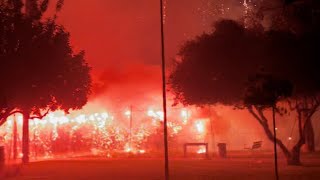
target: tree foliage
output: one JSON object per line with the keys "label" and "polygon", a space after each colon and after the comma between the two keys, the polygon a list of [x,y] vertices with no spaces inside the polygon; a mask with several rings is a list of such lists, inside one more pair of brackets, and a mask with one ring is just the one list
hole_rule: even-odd
{"label": "tree foliage", "polygon": [[[62,26],[57,24],[53,19],[48,19],[43,21],[39,21],[39,15],[35,16],[30,16],[20,12],[16,12],[16,9],[20,1],[9,1],[13,3],[2,4],[0,11],[0,40],[0,74],[1,110],[2,114],[7,114],[16,110],[23,110],[28,111],[35,115],[39,115],[41,110],[51,109],[50,110],[62,109],[66,111],[70,109],[80,109],[87,101],[88,92],[90,92],[91,80],[89,73],[90,69],[84,58],[84,52],[74,53],[70,44],[70,35]],[[46,10],[48,1],[43,1],[39,9],[30,11],[33,12],[42,13]]]}
{"label": "tree foliage", "polygon": [[[255,6],[255,10],[256,14],[253,13],[252,16],[258,16],[264,19],[269,19],[271,23],[270,28],[274,30],[284,30],[289,31],[293,33],[298,36],[305,36],[301,39],[307,40],[308,43],[312,44],[312,46],[306,46],[301,48],[313,48],[312,52],[316,52],[320,50],[316,48],[320,46],[319,38],[320,34],[320,1],[304,0],[289,0],[284,2],[279,0],[275,0],[267,1],[264,0],[259,2],[259,6]],[[291,108],[296,110],[298,114],[303,114],[300,116],[306,123],[306,130],[304,130],[307,150],[311,152],[315,151],[315,141],[314,132],[311,121],[305,118],[311,117],[315,109],[317,109],[318,104],[317,99],[313,96],[304,96],[304,98],[299,98],[292,102],[289,101]],[[312,55],[314,60],[319,59],[319,53],[308,54],[310,55],[304,59],[310,59]],[[309,85],[313,83],[303,83]],[[309,73],[306,77],[310,76]],[[305,79],[301,77],[300,79]]]}
{"label": "tree foliage", "polygon": [[63,0],[58,0],[56,7],[56,11],[53,17],[45,19],[43,14],[48,10],[49,0],[27,0],[24,5],[22,0],[0,0],[0,85],[0,125],[2,125],[10,115],[18,112],[24,114],[23,131],[23,146],[24,162],[28,162],[28,120],[36,117],[41,118],[48,112],[60,109],[67,112],[72,109],[79,109],[86,104],[91,87],[90,68],[84,58],[84,51],[78,52],[74,52],[70,43],[70,34],[60,25],[56,23],[57,12],[60,11],[63,4]]}
{"label": "tree foliage", "polygon": [[[273,135],[268,125],[268,120],[264,114],[264,111],[271,107],[275,107],[279,101],[289,100],[289,102],[299,102],[300,99],[307,98],[315,99],[315,107],[318,107],[320,87],[320,75],[317,69],[319,62],[314,56],[316,53],[313,41],[313,34],[309,34],[302,36],[296,36],[290,32],[276,31],[271,31],[265,32],[258,29],[247,29],[242,25],[234,21],[228,20],[223,20],[215,24],[215,28],[213,32],[209,34],[203,34],[195,39],[185,43],[178,54],[181,56],[181,61],[176,62],[176,66],[169,79],[169,83],[177,101],[187,105],[194,105],[217,104],[230,105],[248,109],[249,111],[263,127],[270,140],[273,140]],[[285,153],[288,159],[293,158],[293,156],[280,140],[276,141]]]}

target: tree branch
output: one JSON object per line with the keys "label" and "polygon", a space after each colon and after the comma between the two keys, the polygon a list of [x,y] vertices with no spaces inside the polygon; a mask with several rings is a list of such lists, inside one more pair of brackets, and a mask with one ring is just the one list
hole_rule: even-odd
{"label": "tree branch", "polygon": [[14,110],[14,108],[9,108],[5,111],[7,112],[2,113],[0,117],[0,126],[1,126],[6,122],[8,117],[16,113],[22,113],[22,111],[18,110]]}
{"label": "tree branch", "polygon": [[43,118],[47,115],[49,115],[47,114],[51,111],[50,110],[49,108],[44,114],[39,113],[39,115],[37,116],[30,116],[29,120],[30,119],[42,119]]}
{"label": "tree branch", "polygon": [[309,112],[305,118],[306,118],[304,123],[302,128],[301,110],[300,112],[297,108],[298,113],[299,123],[299,131],[300,137],[298,141],[294,147],[294,148],[298,149],[302,147],[301,146],[305,144],[305,137],[304,132],[305,134],[307,124],[311,121],[311,118],[315,112],[316,112],[320,105],[320,103],[317,103]]}
{"label": "tree branch", "polygon": [[258,122],[262,125],[262,121],[260,117],[255,113],[252,107],[253,106],[247,106],[247,108],[249,112],[250,113],[251,113]]}
{"label": "tree branch", "polygon": [[[311,121],[311,118],[320,106],[320,103],[317,103],[310,111],[308,114],[307,118],[306,116],[306,121]],[[305,127],[306,122],[304,125]]]}
{"label": "tree branch", "polygon": [[[270,141],[274,142],[274,135],[271,131],[268,124],[267,120],[262,111],[262,109],[258,108],[256,108],[259,115],[258,115],[253,111],[252,107],[248,106],[247,108],[252,115],[257,119],[262,126],[267,136]],[[282,141],[278,139],[276,139],[276,144],[280,147],[284,154],[287,158],[291,157],[291,154],[285,145],[284,145]],[[259,117],[260,114],[260,119]]]}
{"label": "tree branch", "polygon": [[262,109],[257,109],[258,112],[260,116],[264,123],[267,123],[268,121],[266,117],[264,115],[262,111]]}

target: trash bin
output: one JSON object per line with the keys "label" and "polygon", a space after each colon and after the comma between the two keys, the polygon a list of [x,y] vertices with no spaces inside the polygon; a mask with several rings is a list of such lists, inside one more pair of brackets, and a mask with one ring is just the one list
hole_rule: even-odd
{"label": "trash bin", "polygon": [[5,150],[4,146],[0,146],[0,172],[4,169],[5,163]]}
{"label": "trash bin", "polygon": [[226,158],[226,152],[227,154],[226,147],[226,143],[219,143],[217,144],[218,148],[218,153],[219,157]]}

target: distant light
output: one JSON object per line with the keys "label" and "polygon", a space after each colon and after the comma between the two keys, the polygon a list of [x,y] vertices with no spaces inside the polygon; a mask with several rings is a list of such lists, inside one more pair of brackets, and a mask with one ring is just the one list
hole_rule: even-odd
{"label": "distant light", "polygon": [[200,148],[197,152],[199,154],[201,154],[206,153],[206,149],[204,147]]}
{"label": "distant light", "polygon": [[203,121],[197,121],[195,124],[196,128],[199,134],[200,133],[204,133],[205,129],[205,125]]}
{"label": "distant light", "polygon": [[105,112],[101,114],[102,117],[106,119],[107,118],[109,117],[109,114]]}
{"label": "distant light", "polygon": [[[82,114],[80,115],[75,118],[76,122],[80,124],[85,123],[86,119],[86,116]],[[96,115],[97,117],[99,116],[97,115]],[[97,114],[97,113],[96,112],[96,114]]]}
{"label": "distant light", "polygon": [[188,116],[188,112],[186,110],[182,110],[181,112],[181,116],[184,118],[186,118]]}
{"label": "distant light", "polygon": [[43,125],[46,125],[47,123],[47,121],[45,120],[40,120],[42,121],[38,121]]}
{"label": "distant light", "polygon": [[21,115],[17,115],[17,122],[19,125],[22,124],[23,120],[23,116]]}
{"label": "distant light", "polygon": [[94,119],[95,121],[95,116],[94,115],[90,115],[89,118],[89,120],[93,121]]}
{"label": "distant light", "polygon": [[161,111],[157,111],[156,114],[160,120],[164,120],[164,113]]}
{"label": "distant light", "polygon": [[291,139],[292,141],[292,137],[288,137],[289,142]]}
{"label": "distant light", "polygon": [[154,112],[154,111],[150,109],[149,111],[148,109],[147,115],[150,117],[158,119],[161,121],[165,120],[164,119],[164,113],[161,111]]}
{"label": "distant light", "polygon": [[130,116],[131,115],[131,111],[129,110],[128,109],[125,113],[126,116]]}
{"label": "distant light", "polygon": [[187,111],[189,110],[183,109],[181,112],[182,122],[185,126],[186,125],[188,120],[188,117],[190,117],[190,112]]}
{"label": "distant light", "polygon": [[131,152],[132,150],[132,149],[129,143],[127,143],[126,145],[125,143],[125,147],[124,151],[127,152]]}
{"label": "distant light", "polygon": [[13,123],[12,124],[12,119],[9,119],[7,122],[7,124],[11,126]]}
{"label": "distant light", "polygon": [[155,115],[154,111],[152,110],[148,110],[147,115],[151,117],[154,117]]}
{"label": "distant light", "polygon": [[56,118],[50,118],[49,121],[51,124],[56,124],[58,122]]}
{"label": "distant light", "polygon": [[128,146],[125,150],[125,152],[131,152],[132,149],[129,147]]}
{"label": "distant light", "polygon": [[63,117],[60,117],[58,121],[60,125],[61,124],[64,124],[69,123],[70,120],[68,120],[70,119],[65,116],[61,116]]}

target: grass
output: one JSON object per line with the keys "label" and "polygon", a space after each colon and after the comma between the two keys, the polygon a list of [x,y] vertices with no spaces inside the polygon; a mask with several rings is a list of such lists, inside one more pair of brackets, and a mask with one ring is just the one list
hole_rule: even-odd
{"label": "grass", "polygon": [[[54,160],[37,162],[33,162],[27,165],[21,166],[13,166],[7,169],[8,180],[33,180],[37,179],[50,180],[86,180],[102,180],[107,179],[114,180],[118,179],[129,180],[157,180],[164,179],[163,172],[164,161],[158,158],[125,158],[111,159],[90,157],[86,158],[77,158],[62,160]],[[231,153],[227,159],[213,158],[209,160],[205,160],[200,158],[188,159],[179,158],[170,160],[170,179],[197,180],[215,180],[258,179],[267,180],[274,179],[274,167],[272,155],[267,153],[257,154],[250,156],[246,153]],[[279,171],[281,180],[316,180],[320,179],[320,154],[309,154],[302,157],[303,162],[303,166],[287,166],[284,158],[280,157],[279,162]]]}

